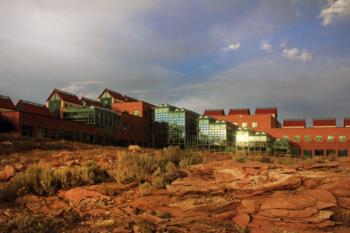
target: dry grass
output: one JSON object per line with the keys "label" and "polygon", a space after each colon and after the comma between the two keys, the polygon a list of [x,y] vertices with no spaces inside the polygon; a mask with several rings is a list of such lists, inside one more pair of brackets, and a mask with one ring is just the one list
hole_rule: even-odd
{"label": "dry grass", "polygon": [[162,151],[155,153],[135,153],[123,152],[118,154],[118,160],[116,165],[109,170],[109,175],[114,178],[116,182],[124,184],[134,182],[144,183],[146,181],[152,184],[157,188],[161,188],[170,183],[181,175],[180,168],[184,168],[191,165],[200,163],[206,160],[204,155],[199,152],[183,151],[176,147],[170,147],[162,150]]}
{"label": "dry grass", "polygon": [[98,183],[108,178],[107,171],[101,168],[94,162],[90,162],[83,166],[67,167],[60,168],[56,170],[47,164],[43,163],[36,164],[30,167],[24,172],[17,175],[8,182],[0,192],[0,202],[5,201],[11,201],[26,194],[49,195],[56,193],[60,188],[67,189],[78,186]]}
{"label": "dry grass", "polygon": [[74,224],[80,221],[79,216],[74,212],[65,212],[63,216],[57,217],[51,217],[40,215],[35,215],[26,213],[18,214],[13,218],[3,224],[0,225],[0,232],[13,233],[55,233],[62,232],[66,228],[70,227]]}

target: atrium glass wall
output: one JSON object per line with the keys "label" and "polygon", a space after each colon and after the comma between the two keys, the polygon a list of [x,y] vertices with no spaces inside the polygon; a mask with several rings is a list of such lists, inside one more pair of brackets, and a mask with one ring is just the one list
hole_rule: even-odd
{"label": "atrium glass wall", "polygon": [[196,148],[197,144],[197,119],[199,116],[199,114],[193,112],[182,108],[178,108],[167,104],[161,104],[155,108],[154,114],[153,125],[153,146],[157,148],[161,148],[169,146],[178,146],[185,149],[192,148]]}
{"label": "atrium glass wall", "polygon": [[[291,154],[291,145],[288,139],[282,138],[284,139],[276,139],[273,143],[273,154],[276,156],[290,156]],[[311,154],[312,156],[312,151]]]}
{"label": "atrium glass wall", "polygon": [[119,121],[119,117],[117,113],[107,109],[91,106],[84,106],[80,107],[69,107],[64,109],[64,119],[79,122],[86,124],[95,125],[93,126],[104,128],[117,128],[118,126]]}
{"label": "atrium glass wall", "polygon": [[210,118],[206,116],[200,116],[198,119],[198,149],[204,150],[217,151],[231,151],[234,149],[235,135],[235,126],[231,124],[224,121],[220,121]]}
{"label": "atrium glass wall", "polygon": [[247,154],[268,154],[272,153],[273,148],[272,145],[272,140],[270,136],[263,132],[255,132],[250,130],[246,128],[239,128],[236,132],[236,152],[239,152]]}

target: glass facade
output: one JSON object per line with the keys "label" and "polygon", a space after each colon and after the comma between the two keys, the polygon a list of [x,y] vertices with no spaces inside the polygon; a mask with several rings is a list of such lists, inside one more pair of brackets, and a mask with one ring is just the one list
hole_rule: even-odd
{"label": "glass facade", "polygon": [[[280,139],[276,139],[273,143],[272,148],[273,146],[273,154],[277,156],[280,156],[291,155],[291,145],[288,139],[284,138]],[[312,152],[311,153],[312,155]]]}
{"label": "glass facade", "polygon": [[239,128],[236,132],[236,151],[238,152],[242,152],[250,154],[250,153],[254,154],[271,153],[273,149],[272,144],[272,139],[270,136],[263,132],[255,132],[245,128]]}
{"label": "glass facade", "polygon": [[82,123],[87,124],[93,125],[97,127],[106,128],[118,128],[119,118],[118,114],[114,112],[107,109],[97,107],[89,106],[85,106],[83,107],[69,107],[64,109],[64,119]]}
{"label": "glass facade", "polygon": [[235,126],[231,124],[224,121],[220,121],[210,118],[206,116],[200,116],[198,119],[198,149],[201,149],[213,151],[231,151],[234,149],[235,139]]}
{"label": "glass facade", "polygon": [[178,146],[185,149],[190,148],[197,148],[197,127],[198,123],[197,121],[199,114],[193,112],[182,108],[178,108],[167,104],[161,104],[155,108],[154,113],[152,129],[153,127],[153,137],[152,135],[153,146],[157,148],[161,148],[169,146]]}

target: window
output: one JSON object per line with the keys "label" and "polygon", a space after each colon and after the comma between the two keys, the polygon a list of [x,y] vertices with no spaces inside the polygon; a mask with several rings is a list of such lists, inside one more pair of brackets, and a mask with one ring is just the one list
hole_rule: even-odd
{"label": "window", "polygon": [[138,110],[134,110],[133,113],[134,116],[139,116],[139,111]]}
{"label": "window", "polygon": [[238,123],[237,122],[233,122],[234,125],[238,126]]}
{"label": "window", "polygon": [[329,142],[333,142],[334,140],[334,136],[330,135],[327,136],[327,141]]}
{"label": "window", "polygon": [[289,140],[289,136],[288,135],[284,135],[283,138],[284,139]]}
{"label": "window", "polygon": [[131,130],[133,130],[135,129],[135,125],[133,124],[131,124],[131,128],[130,126]]}
{"label": "window", "polygon": [[316,142],[321,142],[323,139],[323,137],[321,136],[316,136],[315,139]]}
{"label": "window", "polygon": [[299,135],[295,135],[293,138],[293,141],[296,142],[300,142],[300,136]]}
{"label": "window", "polygon": [[257,122],[252,122],[252,128],[257,128],[258,124]]}
{"label": "window", "polygon": [[248,125],[247,122],[242,122],[242,126],[243,128],[247,128]]}
{"label": "window", "polygon": [[309,136],[304,136],[304,141],[307,142],[311,142],[311,137]]}
{"label": "window", "polygon": [[340,157],[344,157],[348,156],[348,151],[345,149],[340,149],[342,150],[338,150],[338,156]]}
{"label": "window", "polygon": [[342,142],[346,142],[346,136],[342,136],[344,135],[340,136],[339,137],[339,141]]}
{"label": "window", "polygon": [[123,129],[126,130],[127,130],[128,126],[127,127],[127,123],[124,123],[123,125]]}
{"label": "window", "polygon": [[303,150],[303,154],[305,158],[311,158],[312,156],[312,150]]}

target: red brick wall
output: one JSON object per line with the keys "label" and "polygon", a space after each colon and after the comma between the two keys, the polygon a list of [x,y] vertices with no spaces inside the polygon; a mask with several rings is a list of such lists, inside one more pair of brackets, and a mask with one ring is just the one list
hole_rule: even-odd
{"label": "red brick wall", "polygon": [[[211,116],[219,120],[224,120],[233,123],[237,123],[238,127],[242,127],[242,123],[245,122],[248,124],[248,128],[250,128],[254,130],[261,131],[269,129],[275,127],[277,127],[275,118],[268,114],[259,114],[255,115],[230,115],[220,116],[222,115],[215,116]],[[253,122],[257,122],[257,128],[252,128],[252,124]]]}

